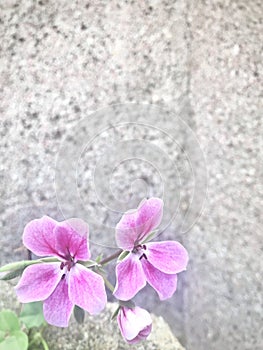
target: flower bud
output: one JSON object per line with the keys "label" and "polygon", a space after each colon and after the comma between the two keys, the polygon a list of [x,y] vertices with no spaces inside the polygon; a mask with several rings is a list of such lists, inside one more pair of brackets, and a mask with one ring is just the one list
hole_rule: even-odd
{"label": "flower bud", "polygon": [[119,312],[117,316],[117,321],[122,335],[126,342],[130,344],[134,344],[142,340],[146,339],[149,335],[151,331],[152,327],[152,322],[150,314],[145,310],[139,307],[129,308],[121,305]]}

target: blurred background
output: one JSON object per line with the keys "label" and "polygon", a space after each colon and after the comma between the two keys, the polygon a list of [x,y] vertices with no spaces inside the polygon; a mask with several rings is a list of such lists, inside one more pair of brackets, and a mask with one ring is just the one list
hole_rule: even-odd
{"label": "blurred background", "polygon": [[[263,348],[263,329],[262,256],[263,248],[262,225],[263,184],[262,151],[262,29],[263,6],[261,0],[244,0],[110,1],[0,0],[0,7],[0,181],[0,260],[1,264],[27,257],[20,240],[26,223],[45,214],[59,220],[74,216],[82,217],[89,223],[92,255],[115,252],[114,228],[124,211],[136,207],[143,197],[161,196],[165,203],[164,219],[160,228],[159,240],[172,239],[180,241],[189,250],[190,260],[188,270],[180,275],[178,290],[171,299],[161,303],[153,290],[147,287],[136,298],[138,304],[165,318],[174,333],[188,350],[219,349],[259,350]],[[110,279],[114,282],[113,265],[109,265]]]}

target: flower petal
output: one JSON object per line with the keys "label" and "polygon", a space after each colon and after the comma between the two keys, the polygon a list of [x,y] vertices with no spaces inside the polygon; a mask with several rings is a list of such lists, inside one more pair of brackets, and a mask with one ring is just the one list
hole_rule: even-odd
{"label": "flower petal", "polygon": [[116,286],[113,295],[117,298],[125,301],[130,299],[134,297],[137,293],[140,290],[146,285],[146,281],[142,267],[141,263],[138,256],[132,253],[130,253],[126,258],[117,264],[116,269]]}
{"label": "flower petal", "polygon": [[169,298],[172,297],[172,296],[176,289],[177,285],[177,275],[175,274],[166,274],[162,272],[157,269],[149,262],[145,259],[141,259],[143,268],[146,278],[147,282],[155,289],[159,296],[160,300],[164,300]]}
{"label": "flower petal", "polygon": [[96,314],[100,312],[106,306],[107,298],[103,278],[99,275],[80,264],[76,264],[70,271],[69,276],[69,297],[72,302],[87,311],[91,314]]}
{"label": "flower petal", "polygon": [[146,199],[141,202],[137,210],[128,211],[124,214],[119,222],[116,227],[116,239],[117,245],[121,248],[125,250],[132,250],[135,244],[140,242],[154,229],[160,224],[162,218],[163,212],[163,201],[158,198],[151,198],[147,200]]}
{"label": "flower petal", "polygon": [[68,327],[69,319],[73,309],[74,305],[70,300],[68,294],[68,288],[67,275],[63,280],[62,278],[53,293],[44,301],[43,305],[43,309],[44,317],[49,324],[59,327]]}
{"label": "flower petal", "polygon": [[150,263],[159,270],[165,273],[169,274],[173,274],[178,273],[186,269],[187,264],[189,259],[188,254],[186,250],[179,242],[171,241],[166,241],[162,242],[154,242],[145,244],[146,248],[146,255]]}
{"label": "flower petal", "polygon": [[58,255],[55,249],[55,244],[56,240],[54,230],[58,222],[47,216],[42,217],[42,218],[30,221],[26,226],[23,233],[23,244],[30,250],[35,254],[39,256],[58,256]]}
{"label": "flower petal", "polygon": [[[150,334],[152,322],[150,314],[145,310],[139,307],[132,308],[122,307],[119,312],[117,318],[118,323],[122,336],[130,343],[135,343],[142,339],[147,337]],[[142,337],[138,337],[141,333]]]}
{"label": "flower petal", "polygon": [[147,326],[141,331],[140,332],[135,338],[131,340],[127,340],[127,343],[131,345],[134,344],[135,344],[141,341],[146,339],[149,335],[151,332],[152,328],[152,324],[148,326]]}
{"label": "flower petal", "polygon": [[64,272],[60,268],[60,263],[46,263],[44,264],[37,264],[29,266],[25,269],[19,282],[15,288],[19,301],[23,303],[38,301],[43,300],[49,297],[52,293],[58,284]]}
{"label": "flower petal", "polygon": [[55,245],[56,251],[58,251],[61,255],[66,256],[69,254],[74,257],[78,260],[88,260],[90,257],[90,253],[88,247],[88,237],[89,231],[88,224],[83,221],[82,219],[72,218],[58,223],[55,229],[56,241]]}

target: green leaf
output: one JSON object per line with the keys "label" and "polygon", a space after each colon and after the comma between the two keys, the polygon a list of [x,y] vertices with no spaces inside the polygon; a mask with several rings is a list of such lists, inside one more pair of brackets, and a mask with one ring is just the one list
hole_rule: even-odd
{"label": "green leaf", "polygon": [[76,305],[74,307],[74,316],[76,320],[79,324],[82,324],[84,321],[85,314],[84,310]]}
{"label": "green leaf", "polygon": [[114,312],[111,317],[111,320],[114,320],[117,316],[119,312],[120,308],[120,306],[118,306],[116,310]]}
{"label": "green leaf", "polygon": [[0,344],[4,339],[6,334],[7,333],[1,330],[0,331]]}
{"label": "green leaf", "polygon": [[148,235],[146,237],[140,244],[144,244],[152,240],[153,237],[157,234],[158,230],[155,230],[153,231]]}
{"label": "green leaf", "polygon": [[22,261],[11,263],[8,264],[1,267],[0,268],[0,272],[5,272],[15,270],[22,268],[24,268],[35,262],[29,260],[25,260],[27,261]]}
{"label": "green leaf", "polygon": [[20,327],[19,320],[16,314],[13,312],[9,310],[4,310],[0,312],[0,330],[4,332],[11,332],[20,330]]}
{"label": "green leaf", "polygon": [[10,335],[5,338],[1,343],[0,341],[0,350],[27,350],[28,346],[28,338],[26,334],[24,332],[20,331],[15,331]]}
{"label": "green leaf", "polygon": [[49,262],[56,262],[60,261],[56,258],[48,257],[47,258],[43,258],[35,260],[27,260],[16,262],[10,263],[1,267],[0,268],[0,272],[5,272],[15,270],[22,268],[26,268],[28,266],[35,264]]}
{"label": "green leaf", "polygon": [[43,324],[45,324],[45,320],[43,315],[43,311],[42,302],[34,302],[32,303],[28,303],[23,305],[23,308],[19,318],[24,323],[27,328],[38,327],[39,327]]}
{"label": "green leaf", "polygon": [[124,251],[119,255],[118,260],[119,261],[125,260],[123,259],[131,252],[127,251]]}
{"label": "green leaf", "polygon": [[23,272],[25,268],[24,266],[24,268],[20,268],[16,270],[6,273],[4,276],[0,277],[0,280],[10,280],[21,275]]}
{"label": "green leaf", "polygon": [[95,261],[99,264],[103,257],[103,254],[102,253],[96,257]]}

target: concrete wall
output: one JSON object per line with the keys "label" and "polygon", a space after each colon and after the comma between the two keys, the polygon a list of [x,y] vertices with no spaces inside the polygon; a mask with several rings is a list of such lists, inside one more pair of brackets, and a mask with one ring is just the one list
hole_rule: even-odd
{"label": "concrete wall", "polygon": [[1,207],[0,222],[1,264],[26,255],[20,248],[23,227],[29,220],[46,214],[58,219],[79,215],[90,223],[93,255],[105,251],[114,251],[114,227],[122,212],[137,205],[142,196],[162,196],[165,201],[165,215],[160,239],[175,239],[185,243],[191,258],[188,271],[180,276],[178,291],[171,300],[161,303],[149,287],[136,300],[167,319],[176,335],[189,350],[214,349],[262,349],[262,268],[261,259],[263,246],[262,233],[262,125],[260,96],[262,83],[262,2],[257,0],[217,1],[61,1],[5,0],[0,2],[0,97]]}

